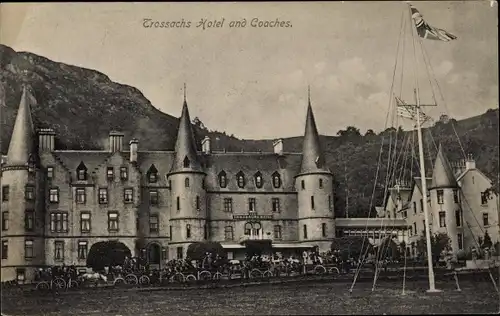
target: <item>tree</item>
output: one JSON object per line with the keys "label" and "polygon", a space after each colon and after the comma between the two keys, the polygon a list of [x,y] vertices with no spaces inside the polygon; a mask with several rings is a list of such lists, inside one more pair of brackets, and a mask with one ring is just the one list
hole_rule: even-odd
{"label": "tree", "polygon": [[125,262],[125,257],[131,257],[131,252],[129,248],[124,244],[118,241],[105,241],[101,242],[98,242],[92,245],[88,254],[86,263],[87,267],[91,267],[95,271],[99,271],[103,270],[107,266],[112,266],[121,265]]}
{"label": "tree", "polygon": [[365,254],[371,253],[373,251],[373,247],[367,237],[363,236],[346,236],[342,237],[333,239],[331,246],[331,250],[334,252],[339,252],[344,260],[350,257],[356,259]]}
{"label": "tree", "polygon": [[365,136],[374,136],[376,135],[374,131],[372,129],[368,129],[365,134]]}
{"label": "tree", "polygon": [[487,249],[491,248],[493,244],[491,238],[486,230],[483,240],[483,242],[481,244],[481,248],[486,249]]}
{"label": "tree", "polygon": [[357,128],[353,126],[348,126],[345,130],[341,130],[337,132],[337,135],[343,138],[346,137],[346,138],[357,137],[361,136],[360,130]]}
{"label": "tree", "polygon": [[193,124],[203,130],[206,130],[206,128],[203,122],[197,117],[196,117],[192,120],[192,124]]}
{"label": "tree", "polygon": [[190,260],[202,260],[206,257],[206,253],[210,253],[215,256],[218,255],[222,258],[226,258],[227,255],[221,244],[218,242],[212,242],[209,241],[205,242],[196,242],[189,245],[187,251],[186,257]]}
{"label": "tree", "polygon": [[[450,250],[450,239],[446,233],[436,233],[435,235],[431,235],[431,244],[432,260],[435,265],[438,262],[441,255],[444,250]],[[417,242],[416,246],[419,253],[423,255],[427,256],[427,251],[425,231],[423,231],[423,235]]]}

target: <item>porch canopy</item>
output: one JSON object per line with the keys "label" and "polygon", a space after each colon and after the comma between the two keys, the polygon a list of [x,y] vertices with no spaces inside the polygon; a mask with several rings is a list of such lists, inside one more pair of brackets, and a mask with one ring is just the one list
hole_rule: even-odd
{"label": "porch canopy", "polygon": [[357,229],[380,230],[407,230],[410,226],[405,219],[385,218],[337,218],[335,221],[335,225],[337,229]]}

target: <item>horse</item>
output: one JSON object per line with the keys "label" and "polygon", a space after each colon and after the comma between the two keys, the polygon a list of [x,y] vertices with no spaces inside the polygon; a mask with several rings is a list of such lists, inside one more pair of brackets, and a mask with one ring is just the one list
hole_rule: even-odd
{"label": "horse", "polygon": [[97,272],[88,272],[79,276],[79,280],[83,283],[87,283],[88,282],[95,285],[97,287],[100,281],[107,283],[108,279],[107,276],[104,275]]}

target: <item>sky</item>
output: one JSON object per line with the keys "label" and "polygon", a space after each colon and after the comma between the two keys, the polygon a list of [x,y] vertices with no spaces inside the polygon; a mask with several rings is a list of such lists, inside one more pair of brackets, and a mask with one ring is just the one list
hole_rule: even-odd
{"label": "sky", "polygon": [[[459,119],[481,114],[490,108],[498,108],[498,5],[489,1],[413,2],[428,23],[456,35],[459,39],[449,42],[423,40],[422,44],[430,61],[428,69],[421,58],[412,63],[412,51],[407,3],[401,1],[369,2],[340,1],[334,2],[188,3],[48,3],[42,4],[2,3],[0,9],[0,42],[18,51],[28,51],[59,62],[97,70],[109,76],[112,81],[137,87],[156,108],[177,118],[181,112],[184,82],[191,118],[198,117],[210,129],[222,131],[244,139],[263,139],[297,136],[303,134],[309,86],[311,91],[311,100],[319,132],[325,135],[336,135],[339,130],[353,124],[363,132],[369,129],[380,131],[391,125],[387,115],[393,94],[397,94],[401,85],[404,99],[411,103],[416,69],[422,103],[431,103],[433,90],[439,107],[428,109],[427,113],[436,119],[443,114]],[[144,19],[161,22],[191,22],[190,28],[157,28],[144,26]],[[291,27],[251,27],[252,18],[261,21],[290,21]],[[201,19],[223,21],[222,27],[210,28],[197,27]],[[230,27],[230,21],[246,21],[246,27]],[[437,82],[429,85],[425,69],[432,73]],[[398,37],[407,39],[400,42],[398,55]],[[401,33],[403,16],[406,24]],[[393,75],[396,79],[392,90]]]}

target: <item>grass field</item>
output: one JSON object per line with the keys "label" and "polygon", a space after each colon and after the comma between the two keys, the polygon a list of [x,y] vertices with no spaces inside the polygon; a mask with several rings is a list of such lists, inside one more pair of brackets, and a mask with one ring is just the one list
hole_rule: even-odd
{"label": "grass field", "polygon": [[485,281],[465,281],[460,284],[462,291],[457,293],[454,282],[437,282],[437,287],[444,292],[429,294],[425,292],[428,284],[422,281],[408,282],[406,295],[401,295],[402,283],[392,282],[379,282],[374,292],[371,291],[372,283],[357,283],[351,295],[348,291],[351,284],[347,282],[310,282],[276,285],[262,285],[230,288],[145,291],[114,289],[90,289],[83,292],[51,293],[44,294],[36,293],[2,293],[2,313],[9,315],[121,315],[241,315],[340,314],[429,314],[498,313],[498,295],[492,283]]}

